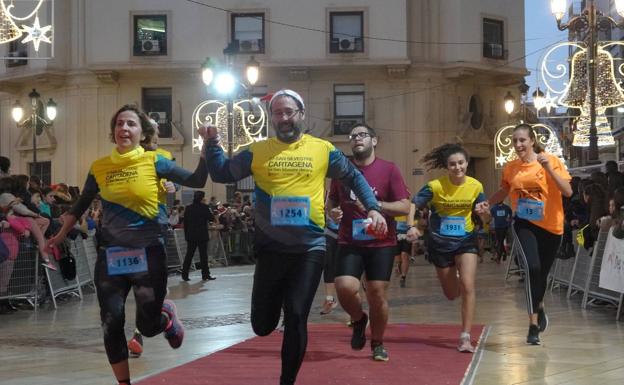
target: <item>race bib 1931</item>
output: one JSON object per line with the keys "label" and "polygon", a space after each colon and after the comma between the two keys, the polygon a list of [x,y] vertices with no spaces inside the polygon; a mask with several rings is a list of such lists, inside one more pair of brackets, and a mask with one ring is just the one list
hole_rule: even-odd
{"label": "race bib 1931", "polygon": [[448,217],[442,217],[441,221],[440,234],[447,236],[465,236],[465,217],[450,216]]}
{"label": "race bib 1931", "polygon": [[121,247],[111,247],[106,248],[107,268],[109,275],[123,275],[148,271],[146,252],[144,248],[132,249]]}
{"label": "race bib 1931", "polygon": [[310,201],[309,197],[300,197],[274,196],[271,200],[271,224],[274,226],[305,226],[309,225],[310,207]]}

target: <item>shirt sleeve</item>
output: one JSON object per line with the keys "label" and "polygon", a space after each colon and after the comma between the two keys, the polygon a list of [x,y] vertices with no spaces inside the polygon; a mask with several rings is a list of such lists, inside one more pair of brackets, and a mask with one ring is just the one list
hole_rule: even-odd
{"label": "shirt sleeve", "polygon": [[165,178],[175,183],[189,187],[200,188],[205,186],[207,180],[208,172],[206,162],[200,159],[196,169],[193,173],[176,165],[174,161],[170,160],[159,154],[157,154],[155,163],[157,175],[162,178]]}
{"label": "shirt sleeve", "polygon": [[563,179],[569,181],[571,180],[571,177],[565,166],[557,156],[550,154],[550,161],[554,172],[558,175]]}
{"label": "shirt sleeve", "polygon": [[374,209],[376,210],[380,210],[377,200],[369,184],[359,170],[343,155],[345,154],[334,148],[329,152],[329,164],[327,176],[333,179],[338,179],[353,191],[358,199],[362,202],[367,211]]}
{"label": "shirt sleeve", "polygon": [[234,156],[230,159],[226,158],[222,149],[218,144],[214,143],[206,146],[206,162],[210,176],[214,182],[223,183],[229,183],[237,181],[251,175],[251,165],[253,157],[253,153],[249,150],[245,150]]}
{"label": "shirt sleeve", "polygon": [[429,184],[424,185],[420,190],[413,198],[411,202],[415,204],[417,208],[421,209],[426,206],[427,206],[430,201],[432,200],[433,196],[433,192]]}
{"label": "shirt sleeve", "polygon": [[391,175],[390,181],[391,179],[391,197],[392,201],[399,201],[403,199],[409,199],[410,195],[409,191],[401,174],[397,166],[393,164]]}
{"label": "shirt sleeve", "polygon": [[84,212],[88,209],[91,203],[99,192],[100,190],[96,180],[92,173],[89,173],[86,180],[81,194],[76,202],[71,208],[68,212],[76,218],[80,218]]}
{"label": "shirt sleeve", "polygon": [[340,202],[340,195],[339,191],[340,187],[340,183],[338,180],[332,179],[330,185],[330,190],[329,192],[328,199],[334,203],[336,203]]}

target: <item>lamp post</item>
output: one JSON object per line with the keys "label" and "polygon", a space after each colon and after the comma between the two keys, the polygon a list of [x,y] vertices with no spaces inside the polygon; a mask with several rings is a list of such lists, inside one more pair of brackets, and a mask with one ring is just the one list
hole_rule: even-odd
{"label": "lamp post", "polygon": [[[585,33],[584,42],[587,49],[587,82],[590,125],[589,126],[589,138],[588,163],[599,163],[598,152],[598,138],[596,126],[596,60],[598,53],[598,31],[607,31],[615,27],[620,29],[624,29],[624,23],[615,21],[612,17],[606,16],[596,8],[595,0],[587,0],[585,8],[580,15],[571,16],[567,23],[561,22],[567,10],[567,0],[551,0],[551,9],[552,13],[556,19],[558,29],[562,31],[567,30],[578,34]],[[616,11],[620,16],[624,17],[624,0],[615,0]]]}
{"label": "lamp post", "polygon": [[[232,157],[234,151],[235,99],[239,97],[242,89],[248,94],[251,87],[255,85],[259,76],[259,64],[252,55],[246,65],[245,72],[246,81],[244,82],[238,79],[232,71],[234,54],[237,52],[234,44],[230,43],[223,51],[225,58],[225,66],[219,66],[216,62],[209,58],[206,59],[202,65],[202,80],[207,87],[213,87],[216,93],[226,98],[227,120],[227,152],[228,158]],[[229,201],[233,197],[235,186],[227,185],[227,197]]]}
{"label": "lamp post", "polygon": [[524,79],[518,87],[520,94],[520,110],[516,111],[516,100],[509,90],[504,98],[504,107],[506,111],[510,118],[515,113],[520,115],[521,117],[520,121],[523,123],[527,122],[527,114],[526,103],[527,95],[529,88]]}
{"label": "lamp post", "polygon": [[41,95],[33,88],[31,92],[28,95],[30,99],[31,109],[30,117],[22,121],[24,115],[24,111],[18,99],[12,109],[12,116],[14,120],[19,128],[27,127],[27,125],[30,125],[32,133],[33,164],[30,171],[30,175],[36,175],[37,165],[37,145],[36,136],[40,134],[45,126],[51,126],[57,114],[57,105],[51,97],[47,103],[45,113],[47,117],[42,117],[43,109],[43,104],[40,99]]}

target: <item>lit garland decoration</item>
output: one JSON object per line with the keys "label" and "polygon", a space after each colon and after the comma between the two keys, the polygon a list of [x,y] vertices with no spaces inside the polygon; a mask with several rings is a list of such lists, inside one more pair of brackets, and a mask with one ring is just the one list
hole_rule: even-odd
{"label": "lit garland decoration", "polygon": [[[495,169],[501,169],[508,162],[517,159],[512,140],[513,130],[516,125],[510,125],[502,127],[498,130],[495,136]],[[564,164],[563,151],[558,138],[554,130],[550,127],[541,123],[539,124],[531,124],[536,136],[537,142],[544,147],[546,152],[550,153],[560,158]]]}
{"label": "lit garland decoration", "polygon": [[[25,43],[32,42],[35,52],[39,51],[41,41],[52,45],[53,24],[41,26],[39,16],[39,11],[44,2],[50,3],[50,10],[54,9],[54,0],[18,0],[22,3],[36,3],[33,10],[24,17],[20,17],[13,14],[15,7],[13,0],[7,5],[7,0],[0,0],[0,44],[4,44],[21,38],[24,33],[28,35],[20,42]],[[21,24],[21,28],[17,26],[16,21],[26,21],[34,18],[32,25]]]}
{"label": "lit garland decoration", "polygon": [[[587,48],[577,43],[564,43],[549,50],[542,61],[541,74],[547,89],[547,99],[551,99],[550,92],[561,95],[554,98],[559,105],[580,110],[580,115],[576,122],[576,129],[574,133],[573,146],[585,147],[589,146],[589,137],[591,121],[590,116],[589,93],[587,59]],[[615,68],[613,56],[606,48],[616,45],[624,46],[623,42],[608,42],[597,47],[595,93],[596,129],[598,140],[598,146],[610,146],[615,144],[609,122],[605,115],[606,109],[624,104],[624,92],[615,76]],[[562,64],[557,64],[555,74],[547,68],[548,57],[553,51],[562,46],[572,47],[577,50],[572,57],[571,65],[570,80],[564,83],[565,89],[560,92],[553,87],[551,81],[561,79],[567,74],[566,67]],[[619,74],[624,75],[622,64],[618,68]],[[549,106],[558,105],[550,101]]]}
{"label": "lit garland decoration", "polygon": [[[234,153],[254,142],[266,139],[267,135],[267,115],[264,108],[256,98],[249,99],[237,100],[233,102],[233,138],[231,139],[232,151]],[[214,125],[217,129],[218,133],[221,138],[220,144],[223,150],[227,151],[230,140],[228,137],[228,120],[229,112],[226,103],[218,100],[208,100],[199,104],[195,109],[192,116],[192,122],[193,138],[192,147],[193,153],[200,153],[203,144],[203,140],[198,134],[198,129],[205,125]]]}

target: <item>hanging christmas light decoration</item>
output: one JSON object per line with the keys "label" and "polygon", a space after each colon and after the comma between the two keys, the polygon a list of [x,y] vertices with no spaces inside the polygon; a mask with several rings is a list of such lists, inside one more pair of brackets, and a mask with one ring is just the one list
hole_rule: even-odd
{"label": "hanging christmas light decoration", "polygon": [[[513,146],[512,136],[515,125],[508,125],[499,129],[495,136],[495,169],[501,169],[507,162],[518,159]],[[544,147],[546,152],[553,154],[560,158],[564,164],[563,151],[559,140],[554,130],[550,127],[541,123],[530,125],[534,130],[538,144]]]}
{"label": "hanging christmas light decoration", "polygon": [[[49,3],[50,14],[53,15],[54,4],[54,0],[18,0],[20,5],[20,11],[31,8],[25,16],[18,16],[13,13],[16,7],[13,0],[7,3],[7,0],[0,0],[0,44],[4,44],[19,39],[25,34],[28,35],[20,41],[25,44],[32,42],[35,52],[39,52],[40,43],[44,42],[49,44],[53,44],[53,19],[50,25],[40,25],[39,11],[44,3]],[[21,27],[17,27],[18,22],[24,22],[32,20],[32,24],[30,25],[20,23]],[[32,3],[32,7],[28,6]]]}
{"label": "hanging christmas light decoration", "polygon": [[198,134],[198,129],[205,125],[214,125],[217,129],[218,133],[221,138],[220,145],[224,151],[228,151],[228,145],[234,153],[254,142],[266,139],[267,135],[267,116],[264,108],[257,98],[247,99],[237,100],[232,102],[232,138],[228,138],[228,127],[230,115],[227,102],[223,102],[218,100],[210,100],[200,103],[195,109],[192,116],[193,143],[192,145],[193,153],[200,153],[203,143],[203,139]]}

